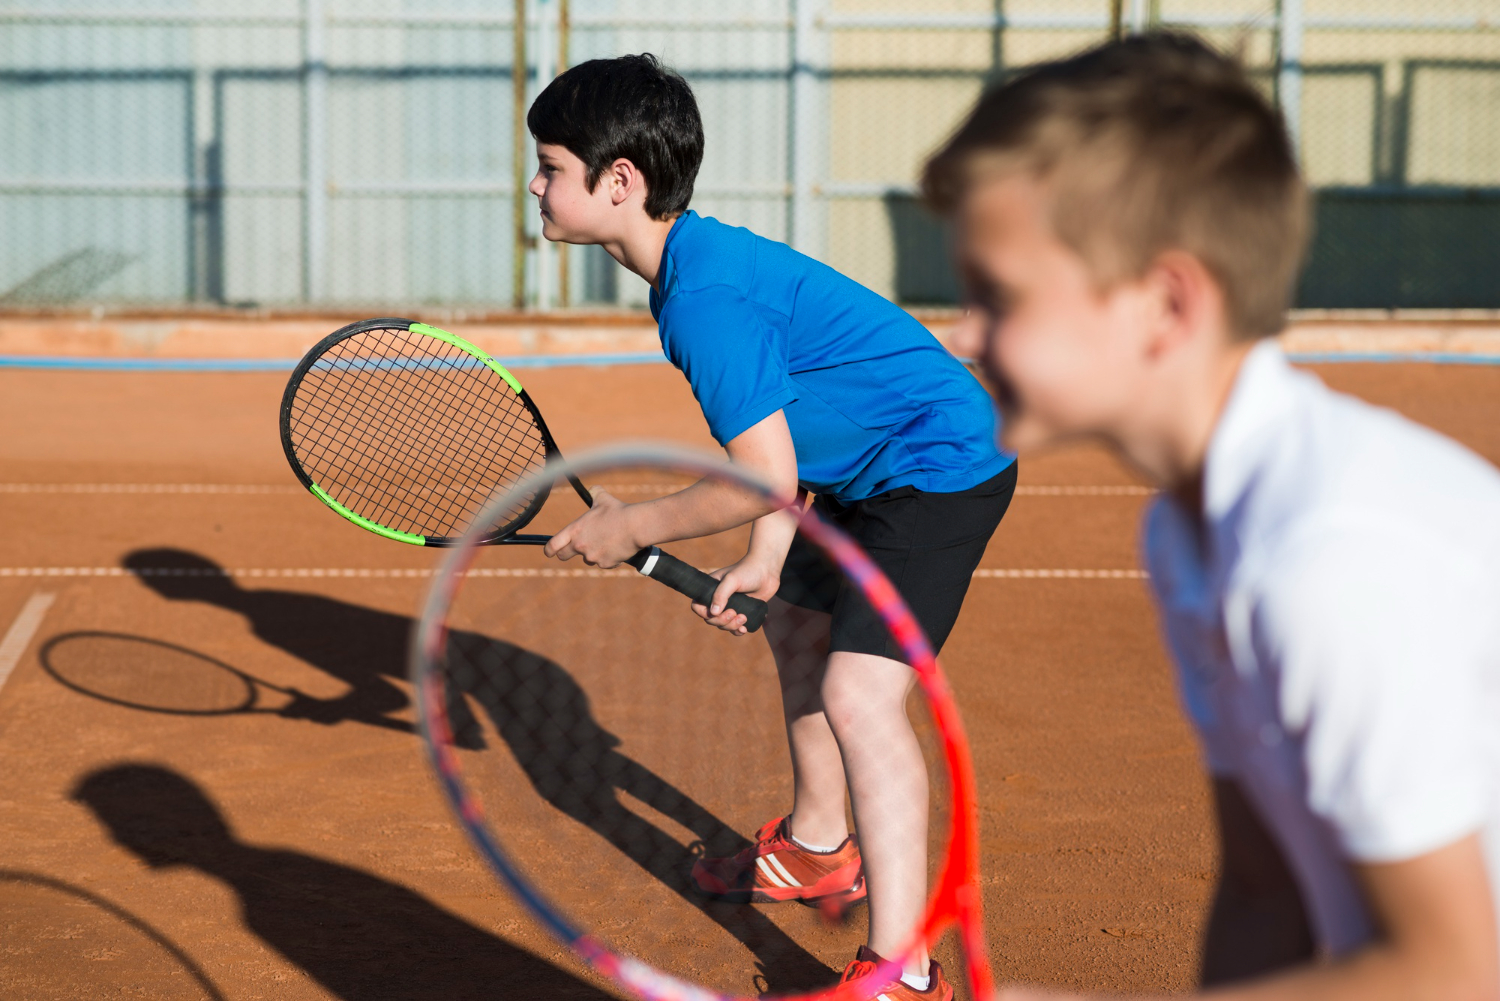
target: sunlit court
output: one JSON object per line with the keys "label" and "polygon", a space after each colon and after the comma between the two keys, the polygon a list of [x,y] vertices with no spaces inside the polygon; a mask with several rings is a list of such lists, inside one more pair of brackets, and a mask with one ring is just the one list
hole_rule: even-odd
{"label": "sunlit court", "polygon": [[[604,992],[497,887],[451,823],[413,735],[404,643],[434,562],[429,552],[378,543],[331,517],[291,479],[273,432],[279,373],[3,372],[4,502],[9,528],[0,582],[5,622],[32,625],[5,648],[10,675],[0,695],[4,780],[6,982],[17,997],[80,997],[127,986],[157,997],[360,997],[398,984],[403,997],[439,996],[499,977],[522,977],[561,997],[592,997]],[[995,964],[1008,974],[1104,989],[1183,988],[1193,981],[1196,937],[1215,867],[1205,793],[1192,736],[1180,718],[1135,555],[1135,528],[1148,492],[1106,455],[1078,448],[1027,463],[1015,507],[990,546],[944,658],[973,740],[981,797],[983,892]],[[613,432],[710,445],[682,379],[666,365],[563,368],[527,373],[558,434],[582,447],[601,441],[600,414],[620,414]],[[1401,410],[1500,460],[1500,368],[1346,363],[1316,367],[1331,384]],[[618,661],[603,641],[590,660],[559,665],[570,679],[625,673],[598,722],[609,728],[645,711],[679,668]],[[831,968],[850,930],[826,927],[813,910],[766,909],[788,941]],[[612,622],[656,606],[650,583],[625,577],[545,582],[588,592]],[[751,970],[746,944],[677,904],[696,964]],[[123,766],[133,769],[113,806],[152,817],[139,840],[123,843],[99,805],[78,799],[79,784]],[[563,902],[590,921],[619,922],[631,903],[577,895]],[[510,549],[490,561],[498,567],[545,568],[540,553]],[[318,717],[286,712],[291,688],[329,704]],[[712,637],[727,661],[760,637]],[[227,826],[217,843],[193,825],[209,809]],[[636,803],[645,818],[686,842],[687,832]],[[478,585],[521,590],[538,582],[500,579]],[[754,807],[725,820],[753,827]],[[712,655],[691,670],[715,671]]]}
{"label": "sunlit court", "polygon": [[[717,4],[314,0],[184,4],[0,9],[0,386],[0,998],[529,999],[991,1001],[1031,988],[1105,997],[1175,995],[1276,971],[1331,970],[1406,933],[1382,911],[1380,872],[1423,853],[1348,849],[1337,787],[1307,793],[1369,907],[1350,918],[1262,798],[1226,799],[1225,787],[1319,729],[1263,722],[1219,681],[1194,689],[1220,663],[1271,663],[1283,648],[1256,632],[1254,657],[1206,595],[1227,580],[1161,572],[1161,510],[1188,510],[1194,568],[1265,541],[1213,532],[1256,505],[1226,503],[1230,489],[1328,490],[1321,469],[1367,469],[1381,449],[1287,417],[1290,396],[1221,387],[1176,480],[1153,464],[1140,429],[1198,391],[1180,358],[1234,357],[1222,371],[1319,393],[1293,371],[1451,438],[1474,456],[1413,437],[1484,483],[1500,460],[1499,22],[1485,4],[1235,0],[1018,3],[730,0]],[[1223,89],[1271,131],[1255,155],[1284,164],[1286,241],[1274,255],[1201,227],[1128,223],[1131,186],[1175,176],[1158,149],[1121,171],[1081,129],[1056,165],[1031,171],[1025,129],[1006,132],[1035,66],[1083,94],[1090,73],[1149,76],[1176,58]],[[1305,484],[1233,472],[1226,452],[1262,430],[1286,418],[1272,456],[1326,450]],[[1067,226],[1155,233],[1140,273],[1088,285],[1097,261]],[[1244,335],[1241,289],[1258,266],[1277,321]],[[1391,491],[1442,487],[1454,467],[1390,463]],[[1191,171],[1140,201],[1201,215]],[[1221,710],[1250,749],[1234,773],[1210,733]],[[1206,217],[1263,222],[1234,184]],[[1354,643],[1335,608],[1296,635]],[[1074,387],[1135,373],[1134,404]],[[1333,689],[1277,695],[1379,714]],[[1275,864],[1242,871],[1237,822]],[[1491,866],[1500,812],[1476,812]],[[1224,918],[1226,894],[1248,887],[1242,927]],[[1361,771],[1370,817],[1394,803]],[[1437,791],[1433,830],[1460,811]],[[1004,433],[1029,435],[1014,466]],[[1183,636],[1185,607],[1209,625]],[[1457,734],[1475,706],[1449,706]]]}

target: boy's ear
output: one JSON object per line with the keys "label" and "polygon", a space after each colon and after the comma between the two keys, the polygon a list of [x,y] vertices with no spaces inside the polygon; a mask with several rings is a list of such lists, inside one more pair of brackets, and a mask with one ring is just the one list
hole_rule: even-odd
{"label": "boy's ear", "polygon": [[1202,336],[1223,337],[1226,317],[1222,289],[1212,273],[1197,256],[1179,250],[1168,250],[1159,255],[1149,268],[1146,280],[1152,292],[1154,315],[1149,350],[1153,356],[1159,356]]}
{"label": "boy's ear", "polygon": [[612,204],[621,205],[644,186],[644,178],[631,160],[619,158],[609,165],[605,172],[605,178],[610,186],[610,195]]}

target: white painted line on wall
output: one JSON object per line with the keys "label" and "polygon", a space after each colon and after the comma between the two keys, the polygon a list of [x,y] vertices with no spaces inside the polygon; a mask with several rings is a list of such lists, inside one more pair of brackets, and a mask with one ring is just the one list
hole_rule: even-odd
{"label": "white painted line on wall", "polygon": [[40,626],[48,609],[54,601],[55,594],[38,591],[30,596],[0,643],[0,688],[1,690]]}

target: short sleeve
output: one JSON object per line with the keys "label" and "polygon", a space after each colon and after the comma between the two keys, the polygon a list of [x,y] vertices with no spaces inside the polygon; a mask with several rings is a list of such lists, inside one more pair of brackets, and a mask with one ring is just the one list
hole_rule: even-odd
{"label": "short sleeve", "polygon": [[1309,808],[1332,826],[1349,857],[1366,862],[1401,861],[1444,847],[1484,826],[1498,780],[1486,714],[1493,700],[1484,680],[1494,654],[1493,593],[1464,559],[1432,540],[1384,537],[1367,531],[1334,532],[1317,541],[1306,540],[1301,554],[1280,564],[1254,608],[1252,624],[1256,645],[1279,671],[1280,711],[1285,732],[1301,736]]}
{"label": "short sleeve", "polygon": [[787,372],[785,349],[750,301],[726,286],[675,294],[664,306],[658,322],[665,355],[686,377],[715,439],[723,446],[754,425],[799,398]]}

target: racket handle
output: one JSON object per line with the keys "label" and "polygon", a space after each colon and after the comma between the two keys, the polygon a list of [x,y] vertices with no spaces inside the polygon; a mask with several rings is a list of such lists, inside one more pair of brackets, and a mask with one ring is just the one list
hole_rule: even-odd
{"label": "racket handle", "polygon": [[[643,549],[625,562],[643,574],[664,584],[706,606],[710,604],[720,581],[707,574],[653,546]],[[729,599],[727,607],[746,616],[745,628],[750,632],[758,630],[764,622],[768,609],[766,602],[743,593],[735,593]]]}

